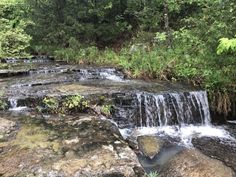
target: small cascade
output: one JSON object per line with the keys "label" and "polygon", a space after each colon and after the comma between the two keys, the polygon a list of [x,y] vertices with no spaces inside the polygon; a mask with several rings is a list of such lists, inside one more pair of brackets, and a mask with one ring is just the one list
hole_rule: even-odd
{"label": "small cascade", "polygon": [[44,74],[59,73],[64,73],[68,71],[70,69],[66,68],[59,67],[51,68],[46,67],[44,68],[40,68],[36,70],[32,70],[31,69],[30,74]]}
{"label": "small cascade", "polygon": [[116,81],[120,82],[124,80],[124,75],[117,71],[118,70],[112,69],[104,69],[106,70],[102,70],[100,73],[100,75],[102,78],[114,81]]}
{"label": "small cascade", "polygon": [[9,110],[12,111],[21,111],[27,109],[27,107],[23,106],[18,106],[18,100],[15,98],[9,98],[8,100],[10,104],[10,106]]}
{"label": "small cascade", "polygon": [[10,105],[10,109],[14,109],[17,108],[17,99],[13,98],[9,98]]}
{"label": "small cascade", "polygon": [[86,69],[81,69],[80,68],[79,73],[81,77],[81,80],[84,80],[92,78],[92,76],[91,72],[90,72]]}
{"label": "small cascade", "polygon": [[114,81],[119,82],[123,81],[124,80],[124,76],[121,72],[116,70],[117,69],[111,68],[99,68],[97,69],[79,69],[78,71],[81,78],[81,80],[86,80],[101,79],[105,79]]}
{"label": "small cascade", "polygon": [[210,118],[209,107],[207,97],[207,93],[204,91],[191,91],[193,92],[171,93],[167,93],[160,95],[145,92],[136,94],[137,100],[137,107],[139,107],[139,125],[137,126],[144,127],[149,127],[164,126],[177,124],[181,125],[188,124],[199,124],[206,125],[210,124]]}

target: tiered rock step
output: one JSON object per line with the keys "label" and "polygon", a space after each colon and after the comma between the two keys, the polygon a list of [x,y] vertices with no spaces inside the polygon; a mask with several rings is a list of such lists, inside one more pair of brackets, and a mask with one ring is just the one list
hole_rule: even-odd
{"label": "tiered rock step", "polygon": [[[204,123],[203,116],[206,113],[201,109],[207,104],[203,102],[206,96],[204,92],[192,92],[193,88],[179,84],[172,84],[165,82],[147,82],[136,80],[128,80],[120,69],[103,67],[92,68],[87,66],[80,66],[63,64],[44,58],[39,59],[25,60],[20,61],[14,60],[9,60],[5,61],[11,66],[4,71],[10,77],[0,77],[1,88],[2,90],[1,99],[7,101],[9,109],[16,106],[21,107],[35,108],[42,105],[42,100],[46,97],[53,97],[59,99],[78,94],[84,96],[92,102],[97,103],[101,97],[109,101],[113,106],[112,117],[118,123],[120,127],[149,126],[157,126],[165,124],[194,123]],[[197,119],[193,120],[192,115],[197,115]],[[185,108],[191,101],[191,107]],[[182,106],[177,105],[179,100],[182,104]],[[183,114],[186,110],[189,114]],[[180,116],[185,118],[180,120]],[[159,117],[163,117],[162,121]]]}

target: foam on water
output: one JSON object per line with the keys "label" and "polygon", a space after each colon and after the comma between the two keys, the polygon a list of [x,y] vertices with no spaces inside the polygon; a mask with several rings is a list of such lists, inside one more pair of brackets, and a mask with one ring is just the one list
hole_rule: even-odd
{"label": "foam on water", "polygon": [[20,106],[22,107],[10,108],[9,111],[13,111],[20,112],[25,110],[29,108],[25,106]]}
{"label": "foam on water", "polygon": [[152,127],[144,127],[132,129],[120,129],[120,131],[122,135],[125,139],[129,137],[130,136],[137,137],[143,135],[156,135],[161,137],[166,136],[168,136],[176,139],[179,138],[180,140],[179,144],[189,147],[193,146],[192,145],[192,138],[210,137],[214,138],[218,138],[226,140],[230,140],[235,141],[235,139],[231,136],[229,132],[224,129],[223,127],[217,126],[211,126],[207,125],[203,126],[187,125],[185,125],[180,127],[178,126],[172,126]]}
{"label": "foam on water", "polygon": [[122,74],[122,76],[117,73],[116,74],[116,69],[112,68],[109,68],[101,70],[100,75],[102,78],[103,78],[117,82],[122,82],[124,81],[123,76]]}
{"label": "foam on water", "polygon": [[123,74],[115,69],[111,68],[106,68],[104,69],[81,69],[79,70],[81,75],[81,80],[94,79],[105,79],[110,80],[116,82],[123,82],[125,81],[124,78]]}
{"label": "foam on water", "polygon": [[121,77],[110,73],[102,72],[100,75],[106,79],[111,80],[117,82],[123,82],[124,81],[122,77],[121,79]]}

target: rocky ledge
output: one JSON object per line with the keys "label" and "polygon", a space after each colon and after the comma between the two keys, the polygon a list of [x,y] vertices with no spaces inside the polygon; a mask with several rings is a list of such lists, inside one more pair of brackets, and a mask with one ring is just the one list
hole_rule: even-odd
{"label": "rocky ledge", "polygon": [[[2,150],[0,154],[0,176],[10,177],[11,176],[48,176],[52,177],[81,176],[95,177],[100,176],[109,176],[140,177],[145,176],[145,173],[138,160],[135,154],[123,140],[116,125],[109,120],[87,115],[74,117],[52,117],[47,119],[37,118],[24,118],[15,121],[19,123],[18,131],[12,135],[12,137],[0,142],[0,146]],[[14,127],[15,123],[4,119],[5,124],[0,124],[0,130],[10,133],[10,127]]]}

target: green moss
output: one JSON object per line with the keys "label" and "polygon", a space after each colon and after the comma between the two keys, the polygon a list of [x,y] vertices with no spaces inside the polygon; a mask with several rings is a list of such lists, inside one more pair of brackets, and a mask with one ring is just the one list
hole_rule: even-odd
{"label": "green moss", "polygon": [[18,132],[15,139],[11,143],[11,144],[20,146],[22,148],[27,148],[31,149],[38,148],[49,148],[55,151],[55,152],[59,151],[59,142],[57,141],[50,141],[50,137],[55,133],[53,131],[47,130],[40,126],[32,125],[24,125]]}

